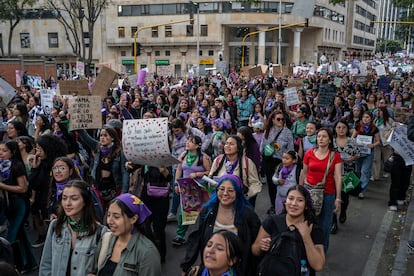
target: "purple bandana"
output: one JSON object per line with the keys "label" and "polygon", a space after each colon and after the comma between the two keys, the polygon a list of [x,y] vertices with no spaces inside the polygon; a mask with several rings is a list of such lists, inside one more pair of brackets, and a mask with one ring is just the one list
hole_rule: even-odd
{"label": "purple bandana", "polygon": [[123,193],[125,194],[122,194],[115,199],[117,199],[123,202],[130,210],[130,211],[138,216],[138,220],[137,222],[138,224],[142,224],[146,219],[148,217],[152,214],[151,212],[143,202],[136,196],[128,193]]}

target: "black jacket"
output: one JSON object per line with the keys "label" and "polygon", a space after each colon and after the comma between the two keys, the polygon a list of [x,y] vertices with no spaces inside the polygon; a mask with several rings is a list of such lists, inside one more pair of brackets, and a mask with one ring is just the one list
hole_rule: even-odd
{"label": "black jacket", "polygon": [[[239,220],[235,219],[235,225],[238,231],[238,235],[243,244],[243,254],[241,262],[241,274],[238,276],[246,276],[255,275],[257,264],[258,262],[256,257],[251,254],[251,246],[257,236],[261,224],[258,216],[251,207],[246,207],[243,213],[243,217]],[[189,235],[187,249],[185,257],[181,264],[181,267],[183,271],[187,272],[196,261],[199,253],[200,253],[202,257],[202,252],[209,239],[213,233],[213,231],[218,209],[218,203],[208,214],[208,210],[205,206],[201,211],[197,219],[196,226],[196,230]],[[236,219],[240,214],[237,209],[235,215]]]}

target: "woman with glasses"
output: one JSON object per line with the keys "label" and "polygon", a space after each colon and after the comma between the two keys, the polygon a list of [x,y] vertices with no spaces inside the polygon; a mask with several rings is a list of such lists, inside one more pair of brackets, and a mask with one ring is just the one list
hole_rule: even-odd
{"label": "woman with glasses", "polygon": [[55,219],[56,217],[57,211],[61,197],[63,189],[67,183],[71,180],[77,179],[81,179],[78,170],[74,165],[71,159],[67,157],[62,156],[55,159],[52,169],[52,177],[50,189],[51,189],[49,207],[50,219]]}
{"label": "woman with glasses", "polygon": [[244,186],[241,179],[237,175],[231,174],[225,174],[219,179],[215,193],[212,194],[209,201],[204,205],[197,219],[197,229],[191,233],[188,239],[188,244],[185,257],[181,265],[181,269],[183,270],[183,274],[189,271],[192,265],[196,262],[198,255],[202,255],[202,252],[213,233],[222,230],[227,230],[236,234],[243,241],[242,252],[241,273],[236,275],[254,275],[257,263],[256,259],[252,254],[250,248],[258,233],[260,226],[260,221],[257,215],[245,197],[243,193]]}
{"label": "woman with glasses", "polygon": [[[334,149],[340,153],[343,164],[342,175],[343,177],[348,173],[352,171],[356,171],[356,160],[358,160],[360,153],[359,149],[354,139],[351,139],[350,136],[351,135],[349,126],[347,120],[340,120],[335,124],[334,129]],[[342,202],[340,211],[339,216],[339,223],[345,223],[347,216],[346,212],[349,204],[349,194],[341,191],[341,198]],[[333,222],[331,230],[331,234],[336,234],[338,230],[338,223],[337,225],[338,217],[338,213],[333,213]]]}
{"label": "woman with glasses", "polygon": [[268,118],[264,136],[260,147],[261,149],[263,160],[262,169],[265,174],[267,183],[271,206],[268,211],[268,214],[274,214],[275,206],[274,206],[276,195],[276,186],[272,184],[272,177],[275,171],[276,166],[282,162],[283,153],[294,149],[293,140],[293,136],[291,130],[285,126],[285,117],[283,113],[275,110]]}
{"label": "woman with glasses", "polygon": [[66,156],[67,149],[63,141],[58,137],[48,134],[39,137],[36,141],[36,152],[34,158],[29,161],[31,172],[29,176],[29,185],[34,199],[31,210],[35,228],[38,232],[38,240],[33,243],[33,247],[39,247],[43,245],[46,234],[46,229],[43,221],[49,219],[48,209],[47,207],[50,183],[51,179],[51,171],[54,160],[58,157]]}

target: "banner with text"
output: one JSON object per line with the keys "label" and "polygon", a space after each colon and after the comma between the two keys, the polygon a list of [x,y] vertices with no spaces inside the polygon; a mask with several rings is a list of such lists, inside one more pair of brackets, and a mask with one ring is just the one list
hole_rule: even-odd
{"label": "banner with text", "polygon": [[170,166],[179,162],[178,160],[171,155],[168,140],[168,118],[154,118],[152,119],[126,120],[123,123],[123,132],[122,139],[123,149],[127,159],[135,164],[147,165],[156,167],[163,166]]}
{"label": "banner with text", "polygon": [[286,103],[288,106],[292,106],[300,103],[296,87],[292,87],[290,88],[286,88],[285,87],[284,92]]}
{"label": "banner with text", "polygon": [[102,128],[101,100],[101,96],[76,96],[78,97],[69,98],[70,125],[70,130],[83,129],[97,129]]}
{"label": "banner with text", "polygon": [[405,163],[406,166],[413,165],[414,163],[414,142],[408,139],[407,134],[407,125],[400,124],[394,128],[394,130],[391,135],[390,144],[393,149],[404,159]]}
{"label": "banner with text", "polygon": [[53,107],[53,99],[56,93],[56,91],[55,90],[45,89],[41,89],[40,91],[41,101],[41,105],[43,109],[45,115],[50,115]]}

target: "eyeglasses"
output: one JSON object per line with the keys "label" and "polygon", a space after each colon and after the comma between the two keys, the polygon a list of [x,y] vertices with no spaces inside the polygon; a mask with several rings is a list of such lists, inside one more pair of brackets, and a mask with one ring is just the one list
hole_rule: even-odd
{"label": "eyeglasses", "polygon": [[286,119],[282,118],[274,118],[278,121],[284,121]]}
{"label": "eyeglasses", "polygon": [[53,168],[52,166],[52,171],[55,172],[64,172],[67,168],[64,166],[54,166]]}

